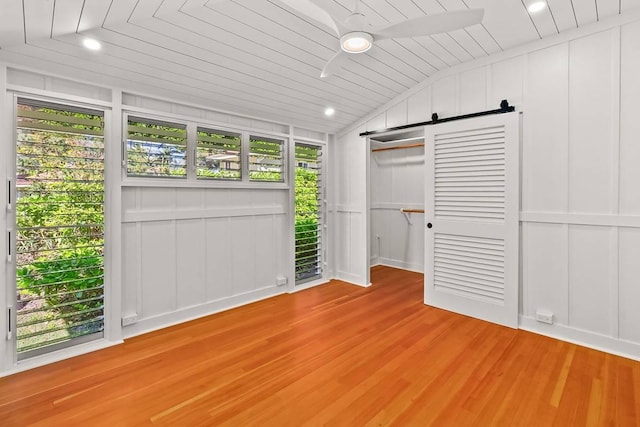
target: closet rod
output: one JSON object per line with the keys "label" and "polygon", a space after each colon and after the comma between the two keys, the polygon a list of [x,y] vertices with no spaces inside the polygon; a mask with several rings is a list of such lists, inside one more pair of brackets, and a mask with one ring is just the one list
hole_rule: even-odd
{"label": "closet rod", "polygon": [[401,211],[403,213],[425,213],[424,209],[408,209],[402,208]]}
{"label": "closet rod", "polygon": [[377,148],[375,148],[370,151],[374,152],[390,150],[401,149],[417,147],[423,147],[425,143],[416,143],[414,144],[409,144],[396,146]]}
{"label": "closet rod", "polygon": [[439,118],[437,113],[432,113],[432,120],[424,122],[410,124],[384,129],[365,132],[359,134],[360,137],[368,136],[406,129],[423,126],[432,125],[453,121],[489,115],[506,113],[515,111],[514,107],[509,105],[508,100],[502,100],[499,109],[485,111],[446,118]]}

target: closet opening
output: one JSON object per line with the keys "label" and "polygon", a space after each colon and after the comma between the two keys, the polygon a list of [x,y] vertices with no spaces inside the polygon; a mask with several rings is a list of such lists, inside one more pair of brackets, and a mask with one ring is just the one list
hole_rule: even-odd
{"label": "closet opening", "polygon": [[[369,170],[370,265],[392,267],[420,272],[424,281],[424,300],[425,304],[511,327],[518,327],[519,275],[519,157],[520,118],[504,100],[500,109],[440,120],[410,134],[398,129],[389,132],[369,134],[370,157]],[[380,268],[376,268],[374,275],[380,276]]]}
{"label": "closet opening", "polygon": [[425,217],[424,212],[424,129],[420,127],[393,133],[370,136],[369,194],[370,198],[370,268],[376,268],[372,272],[385,267],[392,267],[424,274]]}

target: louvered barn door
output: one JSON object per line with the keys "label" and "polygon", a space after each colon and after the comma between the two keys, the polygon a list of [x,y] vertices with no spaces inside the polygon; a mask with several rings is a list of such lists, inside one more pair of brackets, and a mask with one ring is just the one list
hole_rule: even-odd
{"label": "louvered barn door", "polygon": [[512,327],[517,327],[518,317],[519,213],[519,119],[517,113],[507,113],[429,126],[426,130],[425,161],[425,215],[426,221],[425,304]]}

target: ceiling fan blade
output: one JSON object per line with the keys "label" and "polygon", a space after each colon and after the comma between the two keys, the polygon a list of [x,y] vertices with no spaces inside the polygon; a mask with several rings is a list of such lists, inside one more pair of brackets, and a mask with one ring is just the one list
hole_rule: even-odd
{"label": "ceiling fan blade", "polygon": [[341,50],[340,50],[334,54],[334,55],[327,63],[323,69],[321,74],[321,78],[325,78],[335,74],[336,73],[341,70],[349,58],[349,54]]}
{"label": "ceiling fan blade", "polygon": [[325,10],[311,1],[309,0],[279,0],[284,4],[306,16],[330,28],[340,37],[342,28],[342,25]]}
{"label": "ceiling fan blade", "polygon": [[399,38],[421,36],[441,33],[463,28],[475,24],[481,23],[484,13],[484,9],[469,9],[467,10],[454,11],[420,17],[408,20],[373,30],[371,33],[377,39]]}

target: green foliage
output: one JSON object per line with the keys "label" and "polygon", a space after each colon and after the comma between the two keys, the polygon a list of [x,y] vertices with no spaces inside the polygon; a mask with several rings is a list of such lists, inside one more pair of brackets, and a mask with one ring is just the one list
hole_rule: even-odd
{"label": "green foliage", "polygon": [[34,183],[30,188],[21,190],[19,202],[20,208],[16,213],[18,227],[55,226],[71,220],[77,224],[100,224],[103,220],[103,183],[63,182],[51,182],[49,183]]}
{"label": "green foliage", "polygon": [[315,258],[318,251],[319,236],[318,225],[318,221],[314,219],[303,219],[296,221],[295,225],[296,235],[295,251],[296,253],[296,277],[301,278],[315,275],[318,267],[315,263]]}
{"label": "green foliage", "polygon": [[283,180],[281,172],[263,171],[257,171],[253,170],[249,172],[250,181],[280,182],[284,181]]}
{"label": "green foliage", "polygon": [[[103,137],[46,130],[37,130],[19,127],[17,135],[18,196],[16,206],[16,218],[18,229],[16,258],[17,264],[16,275],[20,306],[18,313],[18,348],[23,350],[44,345],[50,342],[102,330],[104,269],[103,264],[104,184]],[[65,114],[78,122],[96,118],[90,115],[52,110],[60,116]],[[98,132],[101,128],[92,126],[91,131]],[[82,129],[82,124],[73,129]],[[40,333],[50,331],[45,336]]]}
{"label": "green foliage", "polygon": [[127,174],[135,176],[175,176],[186,177],[186,150],[183,145],[163,144],[158,144],[152,150],[148,144],[140,141],[129,140],[127,150]]}
{"label": "green foliage", "polygon": [[58,310],[69,324],[96,317],[96,311],[102,311],[103,305],[103,280],[104,276],[102,254],[95,248],[77,248],[58,252],[54,257],[41,257],[29,264],[17,269],[17,285],[19,290],[31,295],[42,295],[50,308],[56,306]]}
{"label": "green foliage", "polygon": [[296,263],[296,277],[298,279],[315,276],[319,267],[315,263],[315,257],[319,249],[318,212],[319,200],[318,175],[316,170],[297,167],[295,173],[295,189],[296,193],[295,202],[295,225],[296,237],[295,241]]}
{"label": "green foliage", "polygon": [[[59,128],[67,131],[71,130],[75,133],[81,133],[85,132],[102,134],[104,125],[102,116],[90,114],[86,112],[67,111],[38,106],[33,106],[19,105],[20,124],[23,125],[29,123],[38,123],[47,125],[51,128]],[[35,115],[29,114],[34,112]]]}
{"label": "green foliage", "polygon": [[159,142],[175,142],[182,143],[184,146],[186,139],[186,130],[183,126],[176,124],[166,123],[129,119],[128,123],[129,127],[129,131],[128,134],[130,139],[136,139],[136,137],[145,140],[155,140]]}
{"label": "green foliage", "polygon": [[241,174],[239,170],[213,170],[205,168],[199,168],[197,173],[198,177],[202,177],[220,179],[236,180],[241,179]]}
{"label": "green foliage", "polygon": [[311,218],[315,218],[318,207],[318,175],[316,170],[297,167],[295,174],[295,188],[296,194],[295,201],[296,223],[300,220]]}
{"label": "green foliage", "polygon": [[182,125],[169,123],[149,121],[134,118],[130,118],[128,122],[127,163],[127,174],[135,176],[163,176],[186,177],[186,130]]}

